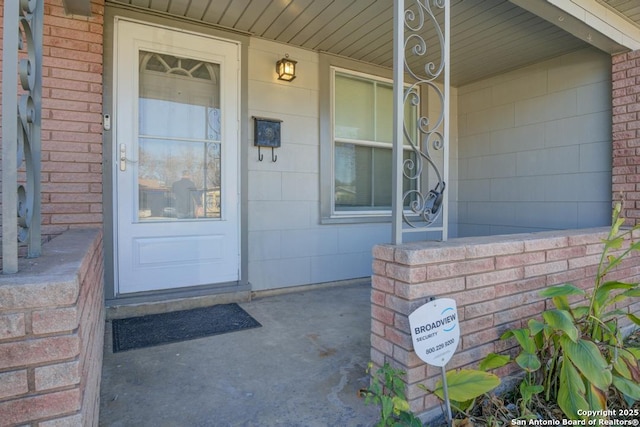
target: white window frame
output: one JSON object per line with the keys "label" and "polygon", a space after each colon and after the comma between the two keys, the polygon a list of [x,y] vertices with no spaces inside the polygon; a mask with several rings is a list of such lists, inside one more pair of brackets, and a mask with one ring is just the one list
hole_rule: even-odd
{"label": "white window frame", "polygon": [[[387,209],[372,209],[336,210],[335,199],[335,158],[336,142],[351,144],[364,147],[392,149],[393,142],[382,142],[365,140],[342,138],[336,138],[335,133],[335,86],[336,74],[341,74],[362,79],[366,81],[382,83],[388,85],[393,86],[393,80],[376,74],[372,74],[332,65],[329,66],[330,98],[329,106],[330,114],[330,142],[330,172],[327,177],[321,175],[321,180],[325,181],[330,180],[329,205],[329,209],[327,213],[327,202],[321,200],[322,210],[322,218],[323,222],[369,222],[390,221],[391,217],[391,206]],[[411,152],[411,147],[405,143],[404,149]],[[321,141],[321,143],[326,145],[326,141]],[[416,118],[417,120],[418,111],[416,111]]]}

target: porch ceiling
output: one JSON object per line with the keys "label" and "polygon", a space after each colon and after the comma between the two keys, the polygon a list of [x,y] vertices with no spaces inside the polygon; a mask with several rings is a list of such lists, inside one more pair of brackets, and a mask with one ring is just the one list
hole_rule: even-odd
{"label": "porch ceiling", "polygon": [[[393,1],[389,0],[130,0],[106,0],[111,3],[124,5],[241,31],[260,37],[317,51],[322,51],[392,68]],[[570,52],[588,46],[586,42],[531,12],[526,10],[507,0],[452,0],[451,80],[455,87],[496,74]],[[597,0],[601,4],[622,15],[640,29],[640,7],[637,0]]]}
{"label": "porch ceiling", "polygon": [[636,0],[597,0],[600,2],[610,7],[615,10],[620,14],[635,23],[640,25],[640,3]]}

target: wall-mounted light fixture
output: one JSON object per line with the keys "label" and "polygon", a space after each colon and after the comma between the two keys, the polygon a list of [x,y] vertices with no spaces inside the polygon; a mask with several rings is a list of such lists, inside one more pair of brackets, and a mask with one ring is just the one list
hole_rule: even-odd
{"label": "wall-mounted light fixture", "polygon": [[297,61],[290,60],[288,54],[285,54],[285,58],[283,58],[276,63],[276,71],[278,75],[278,80],[291,81],[296,78],[295,68],[296,68]]}

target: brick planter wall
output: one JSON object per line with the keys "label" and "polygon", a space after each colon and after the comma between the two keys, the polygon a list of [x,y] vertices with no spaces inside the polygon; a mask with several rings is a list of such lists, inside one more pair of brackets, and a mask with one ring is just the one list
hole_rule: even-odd
{"label": "brick planter wall", "polygon": [[636,51],[612,56],[612,97],[613,147],[612,182],[613,200],[624,200],[624,210],[623,215],[627,220],[627,224],[636,224],[640,219],[640,80],[640,51]]}
{"label": "brick planter wall", "polygon": [[[407,395],[414,413],[423,413],[433,410],[440,414],[439,399],[418,388],[418,384],[425,384],[431,389],[440,375],[440,368],[428,366],[418,358],[413,349],[407,315],[434,297],[448,297],[456,300],[461,331],[461,339],[456,353],[447,365],[447,369],[473,367],[490,352],[508,352],[516,347],[515,341],[500,341],[499,336],[508,329],[526,326],[527,320],[552,307],[552,303],[537,296],[540,290],[549,286],[569,282],[584,289],[592,288],[603,245],[600,240],[607,236],[608,229],[597,229],[558,231],[538,233],[456,239],[445,242],[422,242],[400,245],[381,245],[374,247],[372,290],[371,359],[377,367],[387,362],[406,371]],[[640,257],[635,253],[607,278],[636,282],[640,280]],[[636,299],[623,308],[635,313],[640,312],[640,301]],[[503,377],[515,371],[512,364],[498,370],[496,374]]]}
{"label": "brick planter wall", "polygon": [[43,246],[43,256],[30,260],[21,260],[20,273],[0,276],[0,426],[20,425],[43,426],[97,426],[98,422],[100,384],[104,335],[103,270],[102,231],[93,229],[77,229],[68,231]]}

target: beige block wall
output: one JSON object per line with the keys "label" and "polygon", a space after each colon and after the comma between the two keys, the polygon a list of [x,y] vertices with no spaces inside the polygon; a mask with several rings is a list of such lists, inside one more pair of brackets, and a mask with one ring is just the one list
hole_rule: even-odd
{"label": "beige block wall", "polygon": [[[259,291],[301,285],[366,277],[371,274],[371,246],[390,240],[390,223],[320,224],[320,188],[322,181],[332,178],[322,176],[320,166],[320,74],[318,53],[252,37],[249,47],[248,79],[249,107],[248,202],[249,280],[254,291]],[[261,149],[264,159],[258,162],[258,149],[253,146],[254,124],[251,116],[265,117],[281,120],[282,146],[274,150],[278,161],[272,162],[270,149]],[[277,80],[274,64],[286,54],[297,61],[297,78],[290,83]]]}
{"label": "beige block wall", "polygon": [[459,143],[458,148],[458,236],[485,235],[588,227],[609,225],[611,203],[611,57],[594,49],[586,49],[458,88]]}

